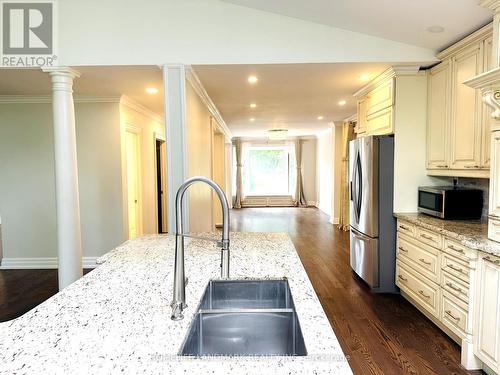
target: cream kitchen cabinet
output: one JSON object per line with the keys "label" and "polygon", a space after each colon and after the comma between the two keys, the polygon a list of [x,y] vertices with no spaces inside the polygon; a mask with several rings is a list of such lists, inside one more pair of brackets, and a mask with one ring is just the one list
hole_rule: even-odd
{"label": "cream kitchen cabinet", "polygon": [[450,168],[455,170],[470,169],[477,169],[481,168],[481,158],[482,104],[480,92],[462,83],[464,81],[475,76],[483,71],[483,42],[471,46],[457,54],[452,60],[452,97],[451,130],[451,150]]}
{"label": "cream kitchen cabinet", "polygon": [[427,169],[449,169],[448,151],[449,147],[448,143],[450,106],[452,101],[449,94],[451,87],[451,61],[445,61],[434,68],[430,70],[428,78],[428,116],[427,139]]}
{"label": "cream kitchen cabinet", "polygon": [[491,52],[491,25],[488,25],[438,55],[442,62],[428,72],[428,114],[427,137],[427,166],[428,174],[440,176],[489,177],[489,158],[490,148],[488,139],[489,135],[489,118],[483,114],[483,106],[479,92],[463,84],[464,81],[487,70],[490,59],[487,55]]}
{"label": "cream kitchen cabinet", "polygon": [[500,373],[500,258],[489,255],[481,255],[479,263],[479,267],[477,289],[475,326],[474,345],[474,354],[489,367],[497,373]]}
{"label": "cream kitchen cabinet", "polygon": [[[414,114],[415,110],[420,110],[420,103],[425,101],[425,96],[426,78],[425,73],[419,71],[419,66],[394,66],[385,71],[353,95],[358,103],[357,111],[358,125],[356,131],[358,137],[373,135],[380,135],[395,134],[397,137],[397,129],[396,120],[404,124],[403,129],[409,123],[414,124],[419,122],[419,115]],[[422,108],[426,107],[423,103]]]}

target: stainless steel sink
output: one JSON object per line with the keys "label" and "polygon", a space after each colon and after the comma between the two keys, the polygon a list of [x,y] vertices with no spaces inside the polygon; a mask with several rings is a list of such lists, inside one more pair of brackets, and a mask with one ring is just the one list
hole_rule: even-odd
{"label": "stainless steel sink", "polygon": [[213,280],[209,282],[190,327],[188,334],[179,354],[185,356],[230,355],[280,355],[303,356],[307,355],[303,337],[287,279],[279,280]]}

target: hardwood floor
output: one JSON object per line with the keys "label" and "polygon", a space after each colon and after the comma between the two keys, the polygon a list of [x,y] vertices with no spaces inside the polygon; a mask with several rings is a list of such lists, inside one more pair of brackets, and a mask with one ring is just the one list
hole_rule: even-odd
{"label": "hardwood floor", "polygon": [[[50,297],[58,292],[57,270],[0,270],[0,322],[8,321],[22,315]],[[84,270],[85,274],[92,270]]]}
{"label": "hardwood floor", "polygon": [[289,232],[311,281],[343,349],[355,374],[481,374],[481,371],[468,372],[460,366],[460,348],[430,321],[400,295],[374,294],[352,273],[349,263],[349,233],[338,230],[328,222],[328,217],[317,209],[283,208],[265,208],[253,209],[248,208],[231,211],[231,231],[273,232]]}
{"label": "hardwood floor", "polygon": [[[231,210],[231,231],[273,232],[288,232],[290,235],[333,328],[355,374],[433,374],[438,375],[453,374],[482,373],[465,371],[460,365],[460,348],[408,302],[398,295],[388,295],[372,294],[368,289],[352,272],[349,265],[349,237],[347,232],[340,231],[330,224],[326,215],[316,209],[281,208]],[[0,272],[0,321],[5,321],[21,315],[57,292],[57,270],[14,270]]]}

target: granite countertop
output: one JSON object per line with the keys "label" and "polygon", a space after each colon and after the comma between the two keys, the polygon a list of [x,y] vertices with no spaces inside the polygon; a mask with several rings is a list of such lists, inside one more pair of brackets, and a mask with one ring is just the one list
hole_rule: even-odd
{"label": "granite countertop", "polygon": [[431,230],[458,241],[465,246],[473,249],[494,255],[500,255],[500,243],[488,239],[488,226],[486,222],[480,221],[446,220],[444,220],[420,213],[395,213],[394,217],[404,220],[421,227]]}
{"label": "granite countertop", "polygon": [[106,374],[113,373],[183,373],[292,374],[306,373],[313,374],[352,374],[351,369],[309,280],[288,234],[231,233],[231,278],[288,278],[308,353],[306,357],[221,357],[199,358],[181,357],[177,355],[186,334],[195,310],[209,279],[219,277],[220,251],[208,242],[199,240],[186,241],[186,276],[190,277],[186,290],[187,307],[184,320],[175,322],[170,319],[173,281],[174,237],[170,235],[157,235],[145,236],[125,243],[102,258],[100,266],[62,291],[19,318],[0,324],[0,373]]}

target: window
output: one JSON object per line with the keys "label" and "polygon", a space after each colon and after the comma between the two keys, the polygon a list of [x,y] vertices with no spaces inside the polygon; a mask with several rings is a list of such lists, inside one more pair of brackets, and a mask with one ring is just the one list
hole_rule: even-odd
{"label": "window", "polygon": [[293,182],[291,177],[295,175],[290,172],[292,161],[288,146],[251,146],[246,148],[244,154],[243,185],[244,195],[290,195]]}

